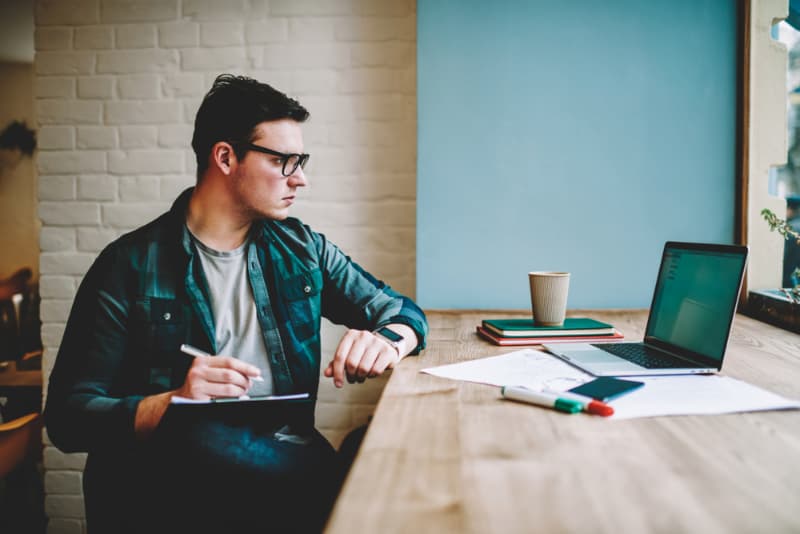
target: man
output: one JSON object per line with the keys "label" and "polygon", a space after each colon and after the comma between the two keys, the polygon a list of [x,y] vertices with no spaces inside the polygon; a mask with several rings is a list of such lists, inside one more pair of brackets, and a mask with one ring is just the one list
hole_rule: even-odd
{"label": "man", "polygon": [[[337,386],[378,376],[408,354],[424,349],[427,324],[420,308],[361,269],[325,238],[287,214],[306,182],[302,124],[310,114],[299,103],[267,85],[245,77],[219,75],[197,112],[192,143],[197,159],[197,186],[182,193],[168,213],[109,245],[90,268],[78,291],[51,377],[45,413],[49,437],[63,452],[89,451],[83,484],[90,532],[145,531],[319,531],[336,490],[336,467],[333,449],[313,427],[313,412],[320,371],[320,316],[349,327],[323,373]],[[175,405],[170,402],[176,396],[200,400],[230,397],[310,392],[311,402]],[[184,342],[216,356],[189,357],[179,349]]]}

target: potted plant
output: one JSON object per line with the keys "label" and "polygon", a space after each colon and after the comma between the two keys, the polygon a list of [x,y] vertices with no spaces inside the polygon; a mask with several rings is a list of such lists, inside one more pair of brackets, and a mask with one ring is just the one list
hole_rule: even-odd
{"label": "potted plant", "polygon": [[[748,310],[750,314],[761,320],[795,332],[800,333],[800,269],[796,266],[790,277],[793,283],[790,287],[781,287],[774,289],[758,290],[750,291],[748,295]],[[762,209],[761,214],[771,229],[782,236],[784,240],[791,240],[787,245],[787,252],[791,253],[791,249],[795,247],[800,253],[800,233],[793,228],[790,222],[779,217],[769,209]]]}

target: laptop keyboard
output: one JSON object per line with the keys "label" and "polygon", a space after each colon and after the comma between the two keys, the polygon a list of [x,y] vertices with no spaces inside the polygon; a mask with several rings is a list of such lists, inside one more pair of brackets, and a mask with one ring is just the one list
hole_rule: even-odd
{"label": "laptop keyboard", "polygon": [[593,346],[620,357],[646,368],[684,368],[692,366],[688,362],[684,362],[645,345],[637,343],[615,343],[613,344],[593,344]]}

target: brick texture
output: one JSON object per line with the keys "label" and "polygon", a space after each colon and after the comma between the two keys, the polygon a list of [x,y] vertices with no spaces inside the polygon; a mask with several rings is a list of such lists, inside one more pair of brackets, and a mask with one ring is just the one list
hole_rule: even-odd
{"label": "brick texture", "polygon": [[[123,232],[145,223],[167,209],[178,193],[194,182],[195,163],[190,144],[194,113],[214,77],[222,72],[242,73],[260,79],[299,99],[312,113],[304,128],[306,148],[313,156],[307,172],[311,185],[302,192],[294,214],[326,235],[379,278],[411,296],[415,288],[416,24],[414,0],[230,0],[35,0],[36,94],[40,146],[38,151],[42,311],[45,371],[51,369],[78,284],[101,249]],[[86,454],[63,454],[47,442],[44,460],[49,534],[85,532],[81,476]],[[324,377],[321,381],[317,420],[319,428],[337,447],[349,430],[368,421],[385,383],[385,377],[338,390]],[[323,330],[323,368],[327,363],[344,330],[325,322]]]}

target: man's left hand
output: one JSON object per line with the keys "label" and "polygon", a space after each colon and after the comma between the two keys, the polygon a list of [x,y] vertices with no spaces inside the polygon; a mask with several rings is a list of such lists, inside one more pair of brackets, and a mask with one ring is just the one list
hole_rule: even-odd
{"label": "man's left hand", "polygon": [[393,368],[413,347],[416,340],[416,335],[410,327],[402,324],[391,324],[390,328],[405,338],[400,342],[399,351],[385,340],[368,331],[351,329],[347,331],[341,340],[335,352],[334,357],[324,372],[325,377],[333,377],[335,386],[342,387],[346,376],[348,383],[363,382],[368,378],[378,377],[387,369]]}

